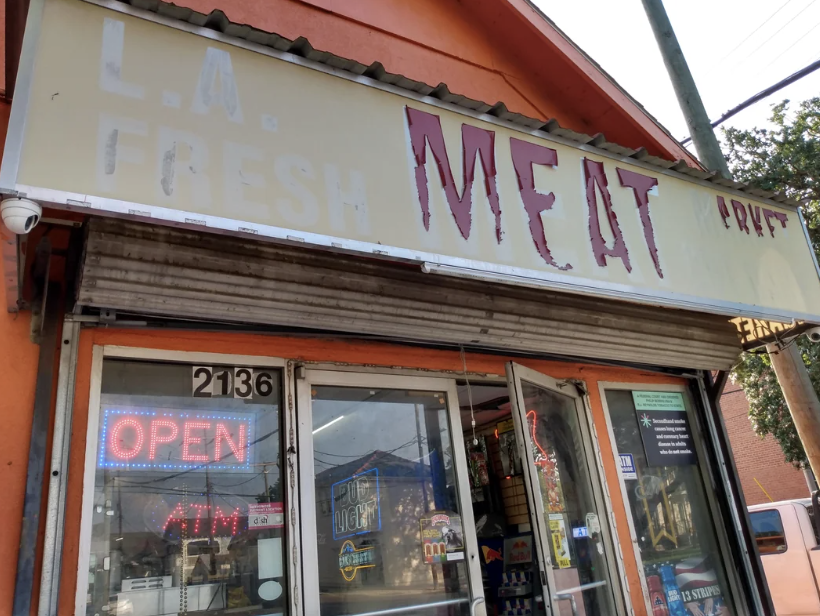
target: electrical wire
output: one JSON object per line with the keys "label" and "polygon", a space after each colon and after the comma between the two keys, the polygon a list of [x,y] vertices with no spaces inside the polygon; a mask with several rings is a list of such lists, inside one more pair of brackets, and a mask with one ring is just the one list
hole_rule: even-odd
{"label": "electrical wire", "polygon": [[[226,459],[233,454],[229,451],[218,460],[213,461],[209,461],[203,464],[197,465],[192,468],[174,474],[168,475],[164,477],[146,481],[142,485],[147,485],[168,479],[174,478],[203,469],[212,464]],[[279,433],[279,428],[275,428],[275,429],[263,435],[248,444],[250,445],[248,446],[257,444],[269,438],[274,434]],[[214,441],[212,440],[206,443],[206,446]]]}
{"label": "electrical wire", "polygon": [[799,43],[820,26],[820,21],[811,28],[799,38],[783,51],[779,54],[770,62],[762,69],[764,70],[768,68],[774,64],[778,59],[784,55]]}
{"label": "electrical wire", "polygon": [[[758,93],[726,112],[719,118],[710,124],[712,128],[716,127],[743,110],[760,101],[791,84],[814,72],[820,68],[820,58],[817,60],[782,80]],[[684,145],[693,139],[690,137],[686,137],[679,142]]]}
{"label": "electrical wire", "polygon": [[738,62],[733,65],[732,70],[747,60],[763,47],[767,43],[773,39],[778,34],[802,14],[809,8],[814,5],[814,0],[810,0],[809,4],[808,4],[777,30],[753,50],[747,54]]}
{"label": "electrical wire", "polygon": [[784,8],[794,0],[786,0],[779,8],[762,22],[750,33],[716,63],[719,66],[739,48],[755,34],[773,18]]}
{"label": "electrical wire", "polygon": [[471,417],[471,426],[473,439],[473,446],[478,446],[478,440],[476,434],[476,423],[473,402],[471,387],[468,376],[465,353],[463,345],[460,348],[461,361],[462,359],[463,374],[466,384]]}

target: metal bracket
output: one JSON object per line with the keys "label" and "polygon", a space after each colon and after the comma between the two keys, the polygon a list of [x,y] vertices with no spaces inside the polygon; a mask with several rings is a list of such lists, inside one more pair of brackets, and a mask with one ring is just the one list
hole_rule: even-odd
{"label": "metal bracket", "polygon": [[568,385],[574,386],[578,395],[582,398],[588,396],[588,390],[585,381],[578,379],[569,378],[557,382],[558,387],[562,388]]}
{"label": "metal bracket", "polygon": [[99,322],[105,324],[111,324],[116,322],[117,318],[117,314],[115,310],[109,309],[101,309],[99,315]]}

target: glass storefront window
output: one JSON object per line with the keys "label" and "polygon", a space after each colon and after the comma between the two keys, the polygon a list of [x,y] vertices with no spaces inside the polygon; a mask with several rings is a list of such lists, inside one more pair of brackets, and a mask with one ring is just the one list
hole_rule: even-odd
{"label": "glass storefront window", "polygon": [[428,616],[452,616],[469,614],[469,591],[462,519],[457,497],[455,471],[445,392],[312,385],[311,398],[320,610],[323,616],[350,615],[397,608],[416,608],[403,612]]}
{"label": "glass storefront window", "polygon": [[602,528],[593,490],[593,482],[597,480],[591,473],[588,465],[583,436],[574,399],[538,385],[523,381],[521,386],[526,412],[528,439],[538,481],[536,497],[541,499],[554,584],[551,593],[557,614],[614,615],[613,591],[609,574]]}
{"label": "glass storefront window", "polygon": [[103,364],[93,510],[84,513],[91,516],[87,614],[150,616],[184,613],[255,615],[288,612],[284,528],[284,488],[280,442],[281,374],[276,370],[255,367],[197,366],[178,363],[106,359]]}
{"label": "glass storefront window", "polygon": [[736,614],[700,470],[693,430],[687,411],[688,401],[682,392],[607,390],[606,398],[635,529],[654,616],[729,616]]}

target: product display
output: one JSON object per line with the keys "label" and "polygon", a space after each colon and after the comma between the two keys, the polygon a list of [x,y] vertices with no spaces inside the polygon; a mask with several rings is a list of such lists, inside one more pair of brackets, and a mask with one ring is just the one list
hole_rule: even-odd
{"label": "product display", "polygon": [[669,616],[669,612],[660,578],[658,575],[647,576],[647,583],[650,595],[650,602],[652,609],[652,616]]}
{"label": "product display", "polygon": [[645,569],[653,616],[730,616],[731,612],[727,606],[714,569],[710,566],[707,558],[699,556],[686,559],[677,563],[666,563],[656,566],[650,566]]}
{"label": "product display", "polygon": [[485,438],[482,436],[475,439],[479,442],[476,444],[470,439],[465,441],[468,458],[470,475],[470,487],[475,490],[480,488],[489,484],[488,461],[487,447]]}

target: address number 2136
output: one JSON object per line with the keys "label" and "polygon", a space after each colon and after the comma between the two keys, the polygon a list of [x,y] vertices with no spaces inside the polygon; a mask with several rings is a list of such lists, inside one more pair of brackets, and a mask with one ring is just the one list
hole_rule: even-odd
{"label": "address number 2136", "polygon": [[274,383],[272,372],[265,370],[256,370],[244,367],[204,366],[192,366],[192,397],[231,397],[243,399],[250,399],[254,397],[267,397],[273,393]]}

